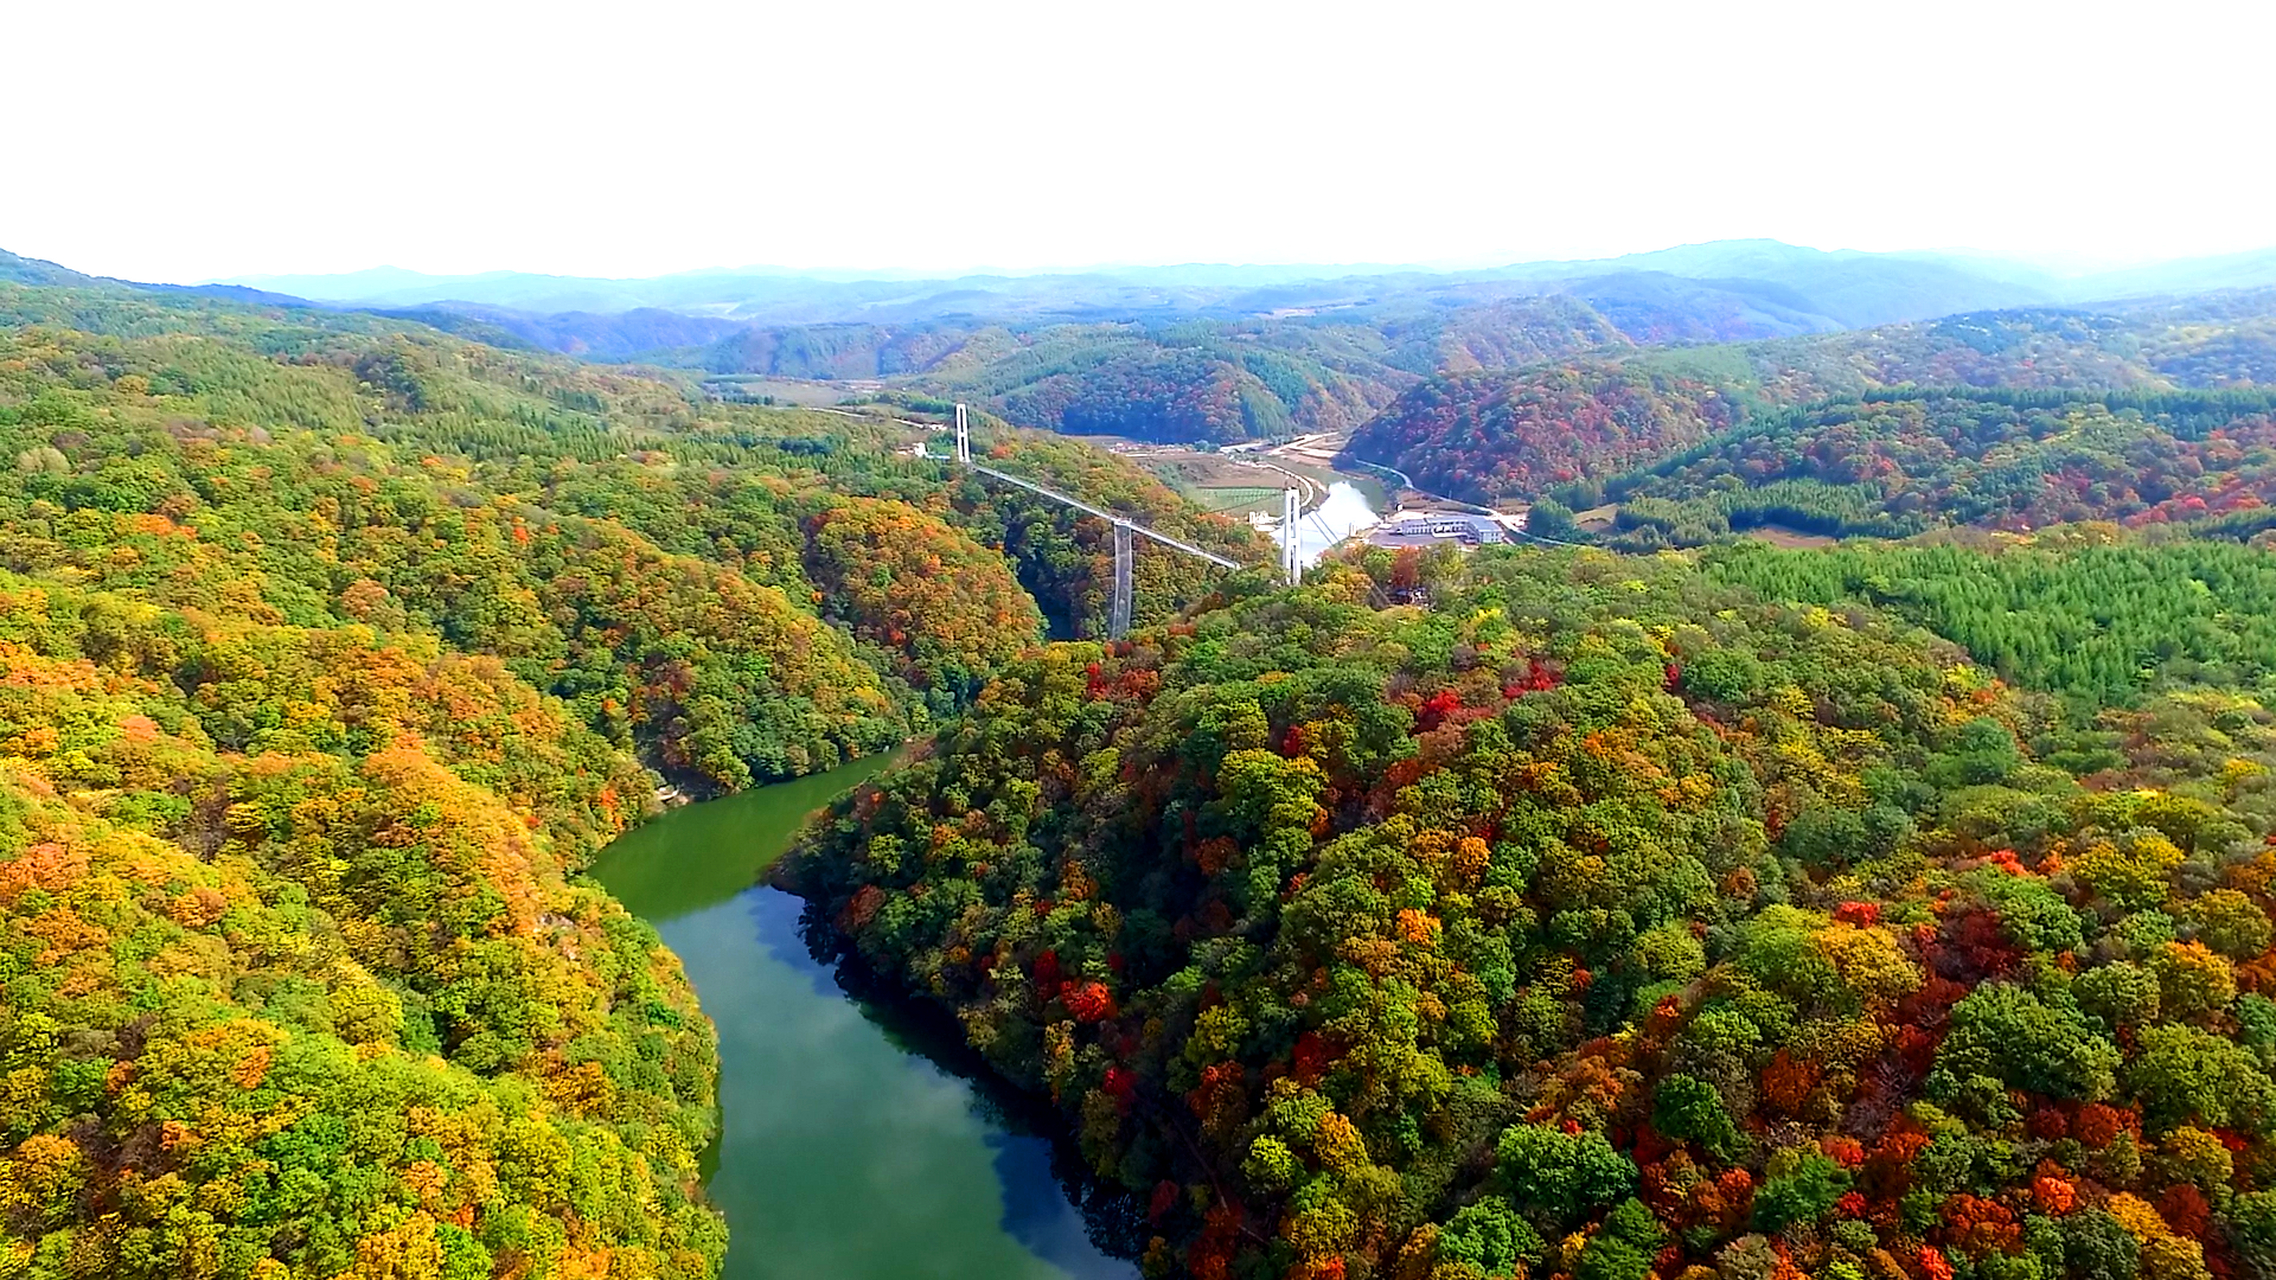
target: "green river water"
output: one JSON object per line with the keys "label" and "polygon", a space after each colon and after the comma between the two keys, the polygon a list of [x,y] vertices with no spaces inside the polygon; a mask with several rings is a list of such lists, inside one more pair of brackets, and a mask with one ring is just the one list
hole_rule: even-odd
{"label": "green river water", "polygon": [[892,1014],[856,1003],[809,956],[797,932],[799,900],[755,883],[809,813],[884,767],[876,758],[832,772],[674,811],[627,834],[604,851],[593,872],[629,909],[649,920],[681,959],[720,1035],[722,1129],[707,1188],[730,1226],[727,1280],[1128,1280],[1137,1269],[1099,1253],[1051,1172],[1048,1141],[1012,1131],[967,1083],[918,1054]]}

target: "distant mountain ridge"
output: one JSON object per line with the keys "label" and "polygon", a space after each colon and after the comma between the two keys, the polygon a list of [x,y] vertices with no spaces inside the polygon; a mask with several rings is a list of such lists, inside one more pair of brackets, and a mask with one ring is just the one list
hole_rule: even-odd
{"label": "distant mountain ridge", "polygon": [[[1193,264],[947,278],[860,272],[852,279],[759,266],[620,280],[498,272],[436,277],[389,266],[337,276],[270,276],[186,287],[104,282],[37,259],[0,257],[0,279],[186,293],[270,306],[377,312],[497,346],[556,351],[590,360],[678,367],[721,377],[888,381],[895,389],[972,401],[1023,425],[1073,432],[1214,443],[1359,428],[1425,379],[1575,360],[1622,359],[1638,350],[1810,338],[1967,316],[2021,313],[2114,317],[2178,305],[2215,306],[2204,287],[2276,286],[2276,250],[2066,277],[2029,263],[1956,253],[1825,251],[1758,239],[1706,242],[1617,257],[1449,271],[1414,267]],[[2265,352],[2257,341],[2234,338],[2192,349],[2188,358],[2210,385],[2260,381]],[[1465,474],[1453,488],[1535,488],[1563,467],[1552,458],[1512,473]],[[1411,453],[1414,441],[1375,432],[1356,442],[1360,454]],[[1641,420],[1606,439],[1646,438],[1661,430]],[[2123,295],[2129,300],[2081,306],[2081,297]],[[1554,422],[1561,392],[1540,408]],[[1475,441],[1480,461],[1498,451]]]}
{"label": "distant mountain ridge", "polygon": [[1481,298],[1570,291],[1581,282],[1644,276],[1790,290],[1786,308],[1851,328],[1966,311],[2081,302],[2276,283],[2276,249],[2064,277],[2016,260],[1958,253],[1826,251],[1757,239],[1704,242],[1602,259],[1544,261],[1455,270],[1376,264],[1339,266],[1195,264],[1056,272],[938,275],[874,272],[803,272],[777,267],[708,269],[640,279],[572,277],[506,271],[438,276],[388,266],[344,274],[246,276],[216,282],[335,304],[395,308],[451,303],[538,313],[613,313],[649,308],[769,325],[845,322],[902,323],[959,316],[990,319],[1138,319],[1183,314],[1229,317],[1292,308],[1376,305],[1401,298]]}
{"label": "distant mountain ridge", "polygon": [[143,283],[88,275],[47,260],[28,258],[0,249],[0,283],[58,286],[115,285],[146,291],[221,298],[258,305],[306,305],[304,299],[231,283],[212,283],[188,285]]}

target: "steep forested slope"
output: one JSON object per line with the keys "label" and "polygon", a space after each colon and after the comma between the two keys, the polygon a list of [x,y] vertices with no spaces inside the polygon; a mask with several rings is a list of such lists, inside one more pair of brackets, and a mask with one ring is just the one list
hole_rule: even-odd
{"label": "steep forested slope", "polygon": [[2276,1197],[2261,1181],[2276,1148],[2276,1003],[2270,1003],[2276,715],[2236,691],[2183,679],[2100,721],[2006,686],[1953,649],[1856,605],[1786,604],[1721,585],[1672,557],[1484,551],[1467,560],[1372,553],[1295,591],[1249,597],[1111,647],[1065,644],[1012,668],[933,751],[848,800],[785,871],[811,902],[815,942],[952,1014],[999,1072],[1058,1103],[1092,1165],[1143,1208],[1121,1227],[1155,1276],[1516,1276],[2208,1277],[2276,1265]]}
{"label": "steep forested slope", "polygon": [[568,1275],[612,1257],[641,1275],[710,1276],[725,1243],[720,1223],[694,1199],[695,1157],[714,1131],[712,1032],[655,936],[603,894],[563,878],[647,803],[643,772],[492,659],[457,657],[423,637],[245,620],[243,611],[160,607],[142,599],[0,574],[0,1046],[9,1103],[0,1136],[0,1261],[12,1274],[129,1276]]}
{"label": "steep forested slope", "polygon": [[853,498],[821,510],[808,521],[806,568],[829,613],[845,620],[858,640],[883,647],[892,656],[884,660],[915,688],[949,695],[944,707],[964,705],[994,672],[1036,641],[1041,620],[1035,602],[1003,568],[1002,556],[981,547],[939,517],[900,502]]}
{"label": "steep forested slope", "polygon": [[1614,366],[1551,367],[1518,377],[1479,374],[1435,378],[1409,391],[1354,438],[1349,451],[1364,460],[1399,468],[1423,487],[1481,501],[1516,493],[1535,493],[1619,471],[1704,436],[1741,418],[1743,406],[1704,382],[1631,373]]}

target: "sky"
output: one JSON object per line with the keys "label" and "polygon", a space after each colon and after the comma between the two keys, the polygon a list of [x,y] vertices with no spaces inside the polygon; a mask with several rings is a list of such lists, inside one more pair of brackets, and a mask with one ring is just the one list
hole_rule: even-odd
{"label": "sky", "polygon": [[11,102],[39,123],[14,131],[0,187],[0,248],[101,274],[171,282],[391,265],[444,274],[504,269],[619,278],[723,266],[943,271],[1202,262],[1471,264],[1598,256],[1736,236],[1868,250],[1970,247],[2105,264],[2244,250],[2276,243],[2276,178],[2264,57],[2276,43],[2276,4],[2256,3],[1879,3],[1431,2],[864,3],[859,0],[510,4],[479,1],[123,3],[20,4],[5,15]]}

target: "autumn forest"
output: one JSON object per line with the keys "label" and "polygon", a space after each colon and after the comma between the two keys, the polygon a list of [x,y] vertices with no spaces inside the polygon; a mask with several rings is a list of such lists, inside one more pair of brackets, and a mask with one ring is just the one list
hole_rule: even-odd
{"label": "autumn forest", "polygon": [[[2252,291],[2094,309],[2033,309],[1727,342],[1728,332],[1623,330],[1580,303],[1545,299],[1342,329],[1296,321],[966,333],[934,386],[808,409],[720,397],[701,367],[591,363],[404,316],[39,275],[0,276],[0,1277],[714,1278],[733,1227],[706,1197],[704,1153],[720,1131],[718,1035],[672,951],[587,874],[602,847],[659,811],[905,751],[814,820],[771,876],[804,901],[803,941],[841,980],[951,1029],[995,1080],[1033,1102],[1084,1179],[1090,1236],[1152,1280],[2247,1280],[2276,1264],[2276,303]],[[1532,543],[1470,551],[1342,547],[1287,584],[1266,539],[1064,430],[1227,441],[1351,427],[1347,453],[1452,499],[1531,507]],[[943,395],[969,396],[992,460],[1256,568],[1141,554],[1132,634],[1108,640],[1109,527],[942,461]],[[775,362],[814,334],[724,340],[716,356]]]}

